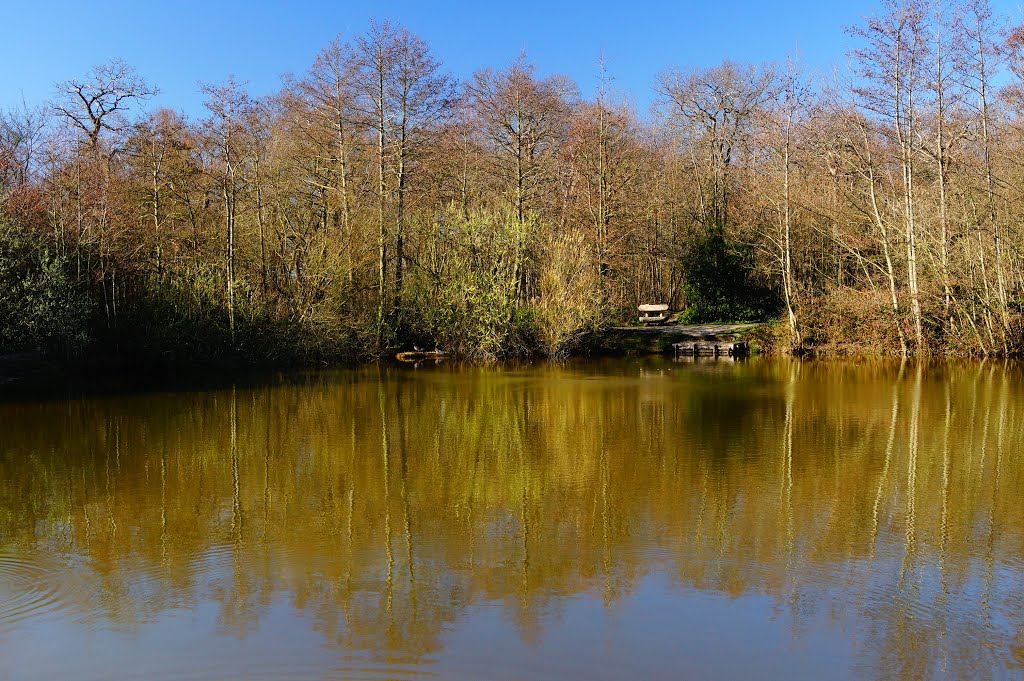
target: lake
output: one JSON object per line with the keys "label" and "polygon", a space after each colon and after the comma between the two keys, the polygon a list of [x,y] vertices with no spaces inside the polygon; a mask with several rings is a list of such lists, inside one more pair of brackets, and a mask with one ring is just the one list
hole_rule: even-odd
{"label": "lake", "polygon": [[1024,678],[1024,367],[1013,363],[800,362],[777,360],[675,362],[658,358],[489,367],[387,366],[275,376],[239,385],[0,401],[0,679],[190,679],[965,679]]}

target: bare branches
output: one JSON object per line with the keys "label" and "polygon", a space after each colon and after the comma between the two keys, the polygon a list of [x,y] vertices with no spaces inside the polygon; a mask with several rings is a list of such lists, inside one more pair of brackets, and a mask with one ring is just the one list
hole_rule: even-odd
{"label": "bare branches", "polygon": [[700,150],[699,155],[707,158],[710,177],[706,181],[710,184],[711,206],[705,221],[709,224],[725,225],[728,221],[728,198],[731,190],[730,171],[734,151],[747,142],[757,116],[775,96],[776,84],[774,69],[769,66],[740,65],[727,61],[711,69],[684,71],[669,68],[658,76],[659,106],[669,125],[679,132],[686,143]]}
{"label": "bare branches", "polygon": [[36,173],[44,141],[44,135],[48,122],[42,109],[33,109],[24,104],[19,108],[0,114],[0,196],[15,187],[27,185]]}
{"label": "bare branches", "polygon": [[122,60],[118,59],[94,67],[84,78],[67,80],[56,87],[61,98],[54,105],[54,110],[70,124],[86,133],[88,147],[93,150],[98,147],[101,134],[105,131],[122,132],[127,124],[124,115],[137,101],[145,101],[158,93],[158,89],[148,84],[132,67]]}
{"label": "bare branches", "polygon": [[547,165],[567,137],[567,116],[576,93],[575,87],[565,77],[555,76],[539,79],[535,75],[535,66],[521,56],[508,67],[499,71],[488,69],[477,71],[465,86],[467,100],[479,130],[486,140],[520,220],[534,207],[533,201],[547,172]]}

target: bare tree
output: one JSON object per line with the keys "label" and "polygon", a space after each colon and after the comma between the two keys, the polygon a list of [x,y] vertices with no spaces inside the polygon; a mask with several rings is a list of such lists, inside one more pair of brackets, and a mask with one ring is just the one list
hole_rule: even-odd
{"label": "bare tree", "polygon": [[246,159],[245,134],[244,124],[251,115],[252,103],[243,85],[231,75],[222,85],[205,84],[200,88],[207,98],[205,104],[212,116],[206,123],[207,140],[215,163],[211,168],[212,174],[218,186],[223,203],[225,246],[225,272],[229,326],[232,342],[235,338],[236,232],[239,196],[245,185],[244,164]]}
{"label": "bare tree", "polygon": [[767,145],[777,161],[780,188],[766,196],[775,206],[774,229],[767,230],[767,241],[774,246],[782,283],[782,294],[793,347],[798,349],[803,345],[796,310],[796,290],[794,260],[794,223],[799,203],[794,194],[798,147],[801,129],[807,127],[813,103],[810,83],[793,58],[789,58],[778,79],[776,100],[771,103],[771,110],[766,112],[763,125],[767,138]]}
{"label": "bare tree", "polygon": [[931,18],[933,41],[931,52],[932,64],[927,86],[933,100],[930,130],[931,143],[923,144],[924,151],[935,164],[939,217],[938,263],[944,294],[943,308],[945,316],[948,320],[952,312],[952,290],[950,268],[950,218],[949,214],[950,170],[953,149],[966,137],[967,126],[954,120],[954,116],[962,104],[963,96],[959,75],[956,71],[957,62],[963,58],[963,42],[957,36],[956,15],[950,16],[946,11],[941,0],[937,0],[932,7]]}
{"label": "bare tree", "polygon": [[421,150],[428,133],[436,130],[449,114],[454,98],[454,85],[448,76],[441,72],[440,62],[432,55],[426,42],[400,25],[384,22],[372,26],[369,32],[355,41],[356,70],[358,81],[357,100],[364,124],[374,131],[377,142],[378,257],[378,282],[380,289],[378,308],[378,323],[383,330],[388,297],[386,293],[390,240],[387,219],[393,208],[394,240],[394,291],[391,297],[390,313],[394,323],[401,308],[406,262],[406,212],[410,178],[421,155]]}
{"label": "bare tree", "polygon": [[391,95],[389,76],[395,67],[396,58],[393,37],[395,29],[388,21],[380,24],[374,23],[367,35],[359,37],[355,43],[358,65],[359,104],[363,123],[376,133],[377,171],[376,183],[378,260],[377,264],[378,284],[377,326],[376,334],[378,347],[384,344],[387,302],[388,260],[388,232],[386,219],[388,199],[387,169],[389,157],[389,139],[392,133],[393,120],[389,119]]}
{"label": "bare tree", "polygon": [[[759,67],[726,61],[712,68],[681,71],[671,68],[658,76],[659,106],[671,126],[679,133],[682,143],[689,148],[695,173],[709,175],[709,196],[702,200],[704,223],[725,227],[728,223],[728,208],[731,190],[731,172],[735,155],[749,139],[756,116],[773,97],[774,71],[770,66]],[[705,160],[698,161],[698,154]]]}
{"label": "bare tree", "polygon": [[145,217],[139,221],[153,229],[143,240],[154,255],[157,278],[162,281],[168,273],[166,260],[168,223],[172,221],[175,183],[182,185],[183,157],[187,156],[189,148],[187,140],[189,136],[184,120],[174,110],[160,109],[145,120],[136,124],[126,144],[130,167],[138,181]]}
{"label": "bare tree", "polygon": [[25,103],[22,106],[0,113],[0,196],[14,188],[28,184],[37,173],[37,167],[41,161],[47,120],[42,110],[30,108]]}
{"label": "bare tree", "polygon": [[861,83],[854,91],[863,110],[884,125],[881,129],[892,137],[896,147],[899,169],[907,264],[907,286],[910,297],[915,339],[918,351],[925,351],[925,341],[918,269],[918,214],[915,189],[917,146],[921,132],[920,101],[926,86],[926,70],[930,40],[925,29],[926,10],[922,2],[886,0],[884,13],[867,19],[865,25],[852,28],[851,33],[866,42],[853,53]]}
{"label": "bare tree", "polygon": [[391,144],[394,166],[396,205],[396,233],[395,308],[401,308],[405,265],[406,200],[410,179],[421,158],[422,149],[430,133],[435,132],[450,114],[454,98],[454,86],[450,78],[440,71],[441,65],[432,55],[425,41],[400,27],[393,38],[394,71],[389,75],[392,97],[390,118],[394,121]]}
{"label": "bare tree", "polygon": [[299,85],[300,93],[310,102],[313,118],[330,134],[322,141],[316,140],[314,131],[307,130],[303,133],[315,139],[314,144],[319,148],[326,165],[332,169],[332,179],[329,189],[338,195],[337,221],[345,234],[349,234],[353,199],[351,185],[353,146],[357,143],[359,134],[359,117],[355,101],[357,94],[356,72],[358,65],[351,46],[338,36],[318,54],[306,77]]}
{"label": "bare tree", "polygon": [[[995,117],[993,113],[993,81],[1008,58],[1011,71],[1020,79],[1024,74],[1020,57],[1024,34],[1019,28],[1009,33],[1004,46],[998,43],[1005,31],[1003,21],[993,13],[987,0],[968,0],[964,5],[957,27],[963,35],[964,45],[958,54],[962,60],[960,67],[965,86],[969,93],[968,104],[974,111],[975,128],[980,136],[985,193],[983,226],[990,228],[995,258],[997,305],[1004,353],[1008,348],[1006,335],[1009,330],[1009,300],[1005,269],[1004,220],[997,207],[997,182],[994,158]],[[1012,100],[1016,85],[1011,83],[1006,90]],[[986,276],[985,285],[987,290],[988,284]],[[983,250],[978,256],[984,257]]]}
{"label": "bare tree", "polygon": [[624,102],[615,100],[611,90],[611,80],[602,57],[599,63],[598,86],[595,101],[580,104],[574,112],[566,156],[579,179],[577,183],[581,215],[579,219],[592,224],[595,245],[596,266],[603,295],[607,293],[613,252],[621,243],[642,213],[636,183],[649,156],[642,144],[644,133],[629,106]]}
{"label": "bare tree", "polygon": [[121,132],[126,129],[127,123],[124,115],[137,101],[145,101],[159,92],[157,88],[149,85],[132,67],[122,60],[115,60],[93,67],[86,76],[62,82],[57,87],[61,99],[54,106],[56,112],[70,124],[86,133],[88,149],[96,150],[104,131]]}
{"label": "bare tree", "polygon": [[575,95],[575,88],[565,77],[557,76],[537,79],[535,66],[521,54],[510,66],[499,71],[488,69],[477,71],[465,86],[470,106],[489,148],[499,178],[510,199],[519,220],[525,219],[527,212],[532,208],[544,182],[550,178],[550,162],[567,137],[567,114],[570,109],[570,101]]}

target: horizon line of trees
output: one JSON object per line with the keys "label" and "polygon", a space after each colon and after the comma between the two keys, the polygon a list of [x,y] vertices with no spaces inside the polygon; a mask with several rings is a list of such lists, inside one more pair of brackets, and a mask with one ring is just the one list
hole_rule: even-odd
{"label": "horizon line of trees", "polygon": [[857,40],[849,72],[815,80],[792,58],[782,65],[723,63],[710,68],[668,68],[656,77],[658,97],[650,121],[639,116],[599,62],[596,94],[588,98],[565,76],[542,76],[525,56],[456,81],[422,39],[395,22],[373,23],[365,33],[327,44],[305,74],[286,78],[278,92],[257,99],[235,78],[202,86],[207,114],[195,121],[172,109],[143,110],[156,88],[122,61],[109,62],[57,86],[52,103],[0,112],[0,351],[36,348],[177,358],[319,359],[346,356],[378,356],[408,343],[432,344],[474,358],[537,352],[560,355],[578,348],[602,325],[632,317],[639,302],[669,302],[688,321],[779,319],[779,348],[914,354],[1011,355],[1024,350],[1021,163],[1024,134],[1024,27],[1011,28],[984,0],[883,0],[877,14],[848,30]]}

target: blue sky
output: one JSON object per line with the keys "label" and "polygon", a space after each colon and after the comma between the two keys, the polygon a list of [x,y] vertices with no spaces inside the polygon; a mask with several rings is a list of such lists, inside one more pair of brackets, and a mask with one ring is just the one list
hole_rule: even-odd
{"label": "blue sky", "polygon": [[[756,0],[654,2],[649,0],[616,3],[519,0],[515,3],[414,1],[362,2],[311,0],[300,2],[194,0],[65,2],[12,0],[4,10],[0,41],[0,109],[18,104],[23,98],[31,105],[52,96],[53,83],[86,72],[91,65],[119,56],[127,61],[163,92],[149,106],[172,106],[194,116],[203,113],[198,81],[220,81],[231,72],[258,96],[278,89],[282,73],[305,71],[316,53],[337,34],[353,35],[365,30],[371,18],[398,20],[427,40],[450,73],[463,78],[482,66],[503,67],[524,49],[542,73],[562,73],[576,80],[585,95],[593,92],[598,56],[604,52],[615,87],[632,99],[642,113],[650,104],[655,75],[667,66],[708,66],[727,58],[749,62],[776,61],[797,50],[804,65],[820,71],[843,63],[850,44],[843,27],[877,10],[877,3],[869,0],[807,2]],[[1018,22],[1021,16],[1014,0],[992,0]]]}

